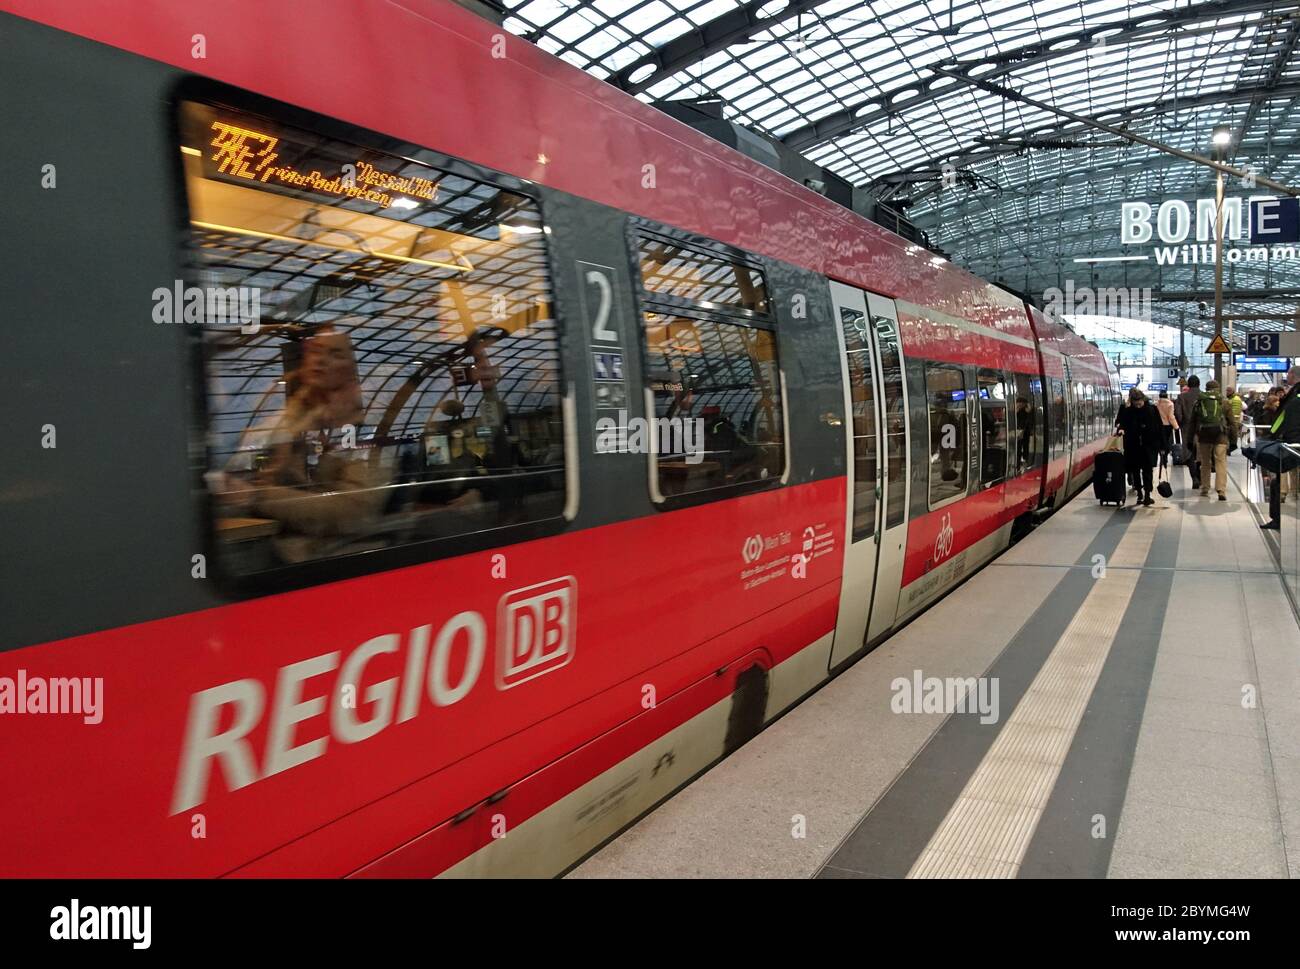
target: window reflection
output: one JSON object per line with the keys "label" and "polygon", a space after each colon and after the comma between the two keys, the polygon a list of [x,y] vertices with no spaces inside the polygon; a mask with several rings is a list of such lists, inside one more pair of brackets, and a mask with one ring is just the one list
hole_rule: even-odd
{"label": "window reflection", "polygon": [[969,406],[962,370],[954,366],[932,363],[925,363],[925,381],[928,400],[930,438],[929,501],[931,507],[965,494],[967,487],[967,430],[969,418]]}
{"label": "window reflection", "polygon": [[[201,289],[256,293],[259,313],[252,325],[232,326],[229,319],[203,319],[208,415],[208,482],[215,496],[216,529],[237,571],[253,571],[558,516],[565,498],[558,348],[540,214],[533,200],[459,175],[224,108],[187,102],[181,109],[183,156],[191,219],[191,283]],[[232,140],[231,131],[257,132],[259,139]]]}
{"label": "window reflection", "polygon": [[652,392],[657,423],[657,486],[664,497],[779,479],[785,467],[784,421],[776,334],[768,310],[766,283],[761,269],[746,262],[644,231],[637,235],[644,317],[646,387]]}
{"label": "window reflection", "polygon": [[784,465],[783,427],[775,337],[772,331],[726,322],[650,313],[645,318],[647,380],[654,397],[656,417],[680,423],[661,424],[657,464],[661,494],[669,496],[779,477]]}

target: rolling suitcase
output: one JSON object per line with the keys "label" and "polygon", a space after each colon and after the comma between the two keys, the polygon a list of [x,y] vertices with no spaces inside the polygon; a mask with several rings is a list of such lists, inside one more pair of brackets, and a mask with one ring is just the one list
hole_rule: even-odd
{"label": "rolling suitcase", "polygon": [[1127,484],[1123,451],[1103,450],[1096,455],[1093,474],[1093,488],[1095,496],[1102,505],[1113,503],[1121,507],[1126,500]]}

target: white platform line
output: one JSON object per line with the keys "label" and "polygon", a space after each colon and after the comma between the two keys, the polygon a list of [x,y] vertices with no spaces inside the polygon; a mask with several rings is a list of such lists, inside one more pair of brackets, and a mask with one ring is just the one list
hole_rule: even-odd
{"label": "white platform line", "polygon": [[[908,873],[908,878],[1014,878],[1051,793],[1141,574],[1132,567],[1112,570],[1097,581],[936,832]],[[1150,514],[1134,518],[1109,561],[1121,566],[1141,565],[1149,552],[1159,519]]]}

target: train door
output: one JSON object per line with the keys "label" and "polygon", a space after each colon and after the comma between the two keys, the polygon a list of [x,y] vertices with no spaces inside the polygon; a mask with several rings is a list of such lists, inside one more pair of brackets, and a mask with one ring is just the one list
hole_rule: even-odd
{"label": "train door", "polygon": [[907,398],[899,326],[893,300],[867,292],[866,299],[874,337],[874,359],[878,401],[880,444],[878,451],[883,465],[879,498],[881,506],[877,529],[878,554],[873,604],[870,616],[867,640],[871,641],[893,627],[896,617],[905,557],[910,478],[906,461],[910,451]]}
{"label": "train door", "polygon": [[1079,405],[1076,400],[1074,383],[1069,358],[1062,358],[1064,377],[1063,381],[1065,416],[1064,440],[1063,445],[1065,461],[1064,479],[1061,494],[1061,501],[1068,500],[1074,490],[1073,472],[1076,447],[1076,432]]}
{"label": "train door", "polygon": [[878,400],[872,330],[867,311],[866,293],[832,281],[831,285],[845,399],[845,436],[847,491],[843,575],[834,642],[830,662],[832,668],[865,645],[875,589],[880,509],[879,495],[883,476],[877,448]]}

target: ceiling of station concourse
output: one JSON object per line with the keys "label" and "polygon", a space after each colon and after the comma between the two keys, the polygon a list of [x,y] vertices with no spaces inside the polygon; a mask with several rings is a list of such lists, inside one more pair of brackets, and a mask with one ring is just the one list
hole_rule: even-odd
{"label": "ceiling of station concourse", "polygon": [[[749,0],[505,0],[507,29],[647,102],[719,97],[725,118],[772,138],[901,210],[959,265],[1033,296],[1071,280],[1077,285],[1152,287],[1167,297],[1156,304],[1158,319],[1205,325],[1198,305],[1213,288],[1213,265],[1157,265],[1155,259],[1096,262],[1136,251],[1119,240],[1121,202],[1187,200],[1215,197],[1215,171],[1013,100],[976,84],[980,81],[1196,154],[1209,155],[1212,129],[1227,124],[1234,137],[1224,160],[1291,186],[1300,181],[1300,0],[1029,0]],[[1300,258],[1224,266],[1232,314],[1294,314],[1300,292]],[[1228,197],[1275,194],[1228,178]],[[1275,319],[1249,328],[1291,326]]]}

